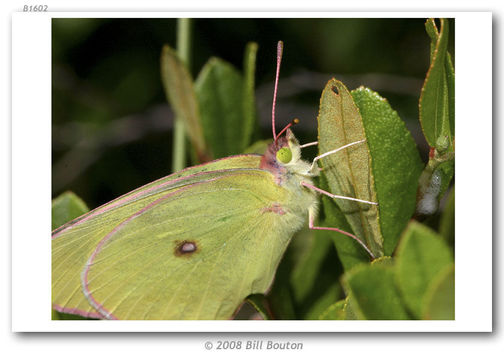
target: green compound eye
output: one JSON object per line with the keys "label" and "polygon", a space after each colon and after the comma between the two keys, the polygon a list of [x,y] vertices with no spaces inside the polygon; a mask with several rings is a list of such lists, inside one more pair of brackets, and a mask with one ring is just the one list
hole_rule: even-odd
{"label": "green compound eye", "polygon": [[285,163],[289,163],[292,159],[292,153],[289,147],[283,147],[277,151],[276,156],[277,160],[285,164]]}

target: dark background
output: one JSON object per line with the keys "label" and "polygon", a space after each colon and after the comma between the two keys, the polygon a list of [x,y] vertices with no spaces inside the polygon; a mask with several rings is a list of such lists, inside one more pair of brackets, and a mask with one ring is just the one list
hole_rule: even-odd
{"label": "dark background", "polygon": [[[52,154],[53,198],[66,190],[72,190],[84,199],[91,209],[148,182],[169,174],[171,169],[172,125],[173,116],[164,94],[160,78],[160,53],[164,43],[175,47],[176,19],[53,19],[52,28],[53,71],[52,96]],[[302,119],[295,131],[301,142],[316,141],[317,124],[316,120],[321,92],[327,81],[333,76],[343,81],[350,90],[365,84],[386,98],[411,130],[424,157],[428,150],[418,125],[418,100],[423,80],[428,69],[430,40],[424,29],[425,19],[194,19],[193,23],[191,71],[194,79],[210,56],[217,56],[231,63],[241,70],[246,42],[255,41],[259,46],[256,71],[256,96],[259,120],[264,138],[271,137],[270,115],[276,60],[276,42],[281,39],[285,43],[277,108],[277,128],[282,127],[295,117]],[[451,21],[449,50],[454,59],[454,25]]]}

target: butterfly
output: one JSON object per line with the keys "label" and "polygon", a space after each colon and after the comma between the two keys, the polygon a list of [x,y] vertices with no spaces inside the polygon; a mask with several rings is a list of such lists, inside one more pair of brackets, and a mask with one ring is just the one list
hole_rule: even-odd
{"label": "butterfly", "polygon": [[359,242],[373,259],[373,254],[357,236],[336,228],[315,226],[320,195],[368,204],[375,207],[376,202],[332,194],[315,186],[313,180],[320,172],[316,162],[349,147],[362,146],[364,138],[317,156],[311,163],[301,159],[301,149],[318,143],[300,145],[291,128],[295,120],[277,134],[275,130],[275,107],[283,43],[279,41],[277,49],[277,66],[272,112],[273,141],[263,155],[248,154],[232,156],[187,168],[139,188],[91,211],[53,231],[52,238],[52,305],[54,310],[93,318],[112,319],[230,319],[248,295],[266,292],[271,287],[277,267],[293,235],[305,225],[307,220],[310,229],[335,231],[345,234]]}

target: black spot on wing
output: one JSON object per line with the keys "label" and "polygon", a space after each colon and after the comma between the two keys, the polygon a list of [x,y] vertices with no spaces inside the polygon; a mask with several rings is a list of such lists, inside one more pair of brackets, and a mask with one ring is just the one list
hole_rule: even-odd
{"label": "black spot on wing", "polygon": [[200,249],[196,240],[177,240],[175,243],[174,255],[178,257],[189,257],[193,255],[199,251]]}

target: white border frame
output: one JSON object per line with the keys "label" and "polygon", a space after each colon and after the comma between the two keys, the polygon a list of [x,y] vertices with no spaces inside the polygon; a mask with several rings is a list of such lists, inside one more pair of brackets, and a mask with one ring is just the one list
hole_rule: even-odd
{"label": "white border frame", "polygon": [[[376,332],[475,332],[492,330],[492,19],[492,13],[446,12],[345,13],[327,12],[284,12],[278,13],[246,12],[192,12],[166,13],[158,12],[14,13],[12,19],[12,331],[75,331],[84,332],[103,331],[126,332],[160,331],[181,332]],[[50,316],[51,249],[50,242],[51,216],[50,212],[51,194],[51,19],[57,17],[139,18],[190,17],[227,18],[250,17],[336,17],[344,18],[355,17],[410,17],[414,18],[437,17],[456,17],[456,119],[457,145],[456,260],[456,321],[180,321],[51,321]]]}

